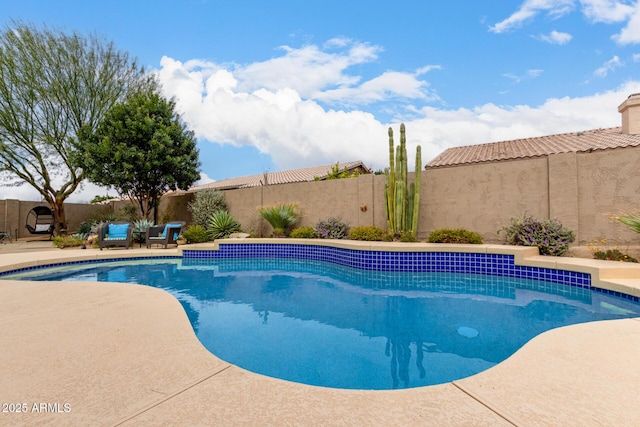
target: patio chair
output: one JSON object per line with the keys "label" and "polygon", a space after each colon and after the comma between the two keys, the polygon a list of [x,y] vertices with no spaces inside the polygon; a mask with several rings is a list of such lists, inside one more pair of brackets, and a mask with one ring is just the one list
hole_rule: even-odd
{"label": "patio chair", "polygon": [[105,247],[124,247],[128,249],[130,247],[132,239],[132,231],[133,227],[131,223],[127,222],[109,222],[98,228],[98,240],[100,251]]}
{"label": "patio chair", "polygon": [[165,250],[169,244],[177,244],[177,240],[182,228],[187,224],[183,221],[175,221],[165,224],[161,224],[156,226],[148,227],[146,234],[146,240],[147,248],[150,248],[154,244],[163,245]]}

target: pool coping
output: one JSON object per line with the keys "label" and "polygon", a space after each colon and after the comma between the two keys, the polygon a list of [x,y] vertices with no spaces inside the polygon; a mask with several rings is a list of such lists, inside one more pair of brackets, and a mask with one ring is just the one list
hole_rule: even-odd
{"label": "pool coping", "polygon": [[[107,287],[93,283],[23,282],[0,280],[0,318],[7,327],[0,331],[2,361],[15,369],[0,379],[0,395],[12,401],[35,403],[73,401],[70,413],[0,414],[2,425],[33,423],[126,425],[211,424],[241,425],[254,424],[276,425],[287,424],[321,425],[430,423],[437,425],[627,425],[640,418],[640,398],[636,390],[640,379],[640,318],[575,325],[541,334],[503,363],[478,375],[438,386],[380,392],[327,389],[286,382],[247,372],[214,357],[200,345],[180,304],[166,292],[149,287],[128,285]],[[487,245],[384,244],[334,241],[311,242],[305,239],[288,239],[283,243],[318,244],[373,250],[413,251],[420,248],[435,251],[505,252],[513,255],[518,264],[541,267],[571,269],[592,274],[594,286],[618,286],[633,293],[639,289],[637,272],[613,262],[576,259],[550,259],[538,256],[536,249]],[[166,250],[71,250],[0,255],[0,272],[17,265],[30,266],[90,259],[98,260],[137,257],[180,256],[183,249],[216,248],[221,242],[204,245],[193,245]],[[280,243],[274,239],[251,239],[249,243]],[[104,334],[108,339],[93,343],[90,338]],[[230,240],[221,244],[234,244],[248,242]],[[60,344],[52,355],[51,342]]]}
{"label": "pool coping", "polygon": [[23,254],[0,254],[0,273],[12,270],[59,263],[89,260],[121,259],[131,257],[141,257],[182,256],[183,250],[217,250],[221,245],[252,244],[314,245],[356,250],[403,252],[456,252],[513,255],[515,265],[573,271],[592,275],[591,286],[640,298],[640,264],[580,258],[540,256],[536,247],[528,247],[486,244],[479,245],[384,242],[368,242],[348,240],[313,239],[294,239],[256,238],[254,239],[226,239],[207,243],[184,245],[169,249],[146,249],[108,250],[100,251],[92,249],[83,250],[77,249],[43,252],[39,255],[27,257]]}

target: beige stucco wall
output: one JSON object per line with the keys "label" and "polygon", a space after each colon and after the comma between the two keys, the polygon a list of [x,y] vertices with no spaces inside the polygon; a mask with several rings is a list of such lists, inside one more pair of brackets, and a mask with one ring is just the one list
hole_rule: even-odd
{"label": "beige stucco wall", "polygon": [[[43,205],[43,203],[34,201],[21,201],[13,199],[0,200],[0,227],[4,228],[7,222],[12,238],[17,237],[21,239],[26,238],[33,237],[25,227],[27,216],[30,210],[36,206]],[[65,203],[65,212],[68,226],[68,230],[72,232],[77,230],[81,223],[91,216],[96,214],[102,210],[109,209],[109,207],[104,205],[93,205],[85,204]]]}
{"label": "beige stucco wall", "polygon": [[420,237],[426,238],[431,231],[441,228],[463,228],[481,233],[486,243],[504,242],[504,234],[498,235],[497,231],[509,222],[511,216],[528,213],[545,219],[549,213],[549,204],[548,193],[549,183],[546,157],[534,159],[518,160],[471,165],[426,170],[422,181],[423,193],[420,221]]}
{"label": "beige stucco wall", "polygon": [[[640,146],[582,153],[566,153],[535,158],[423,170],[418,238],[424,241],[432,230],[445,227],[470,229],[482,235],[486,243],[503,243],[505,235],[496,233],[512,216],[527,213],[540,218],[557,218],[577,233],[577,245],[606,237],[611,244],[638,245],[640,236],[606,215],[640,211]],[[252,231],[259,236],[269,236],[271,227],[258,216],[257,209],[261,206],[292,202],[299,204],[304,216],[298,225],[313,226],[317,221],[336,216],[353,226],[372,224],[386,229],[384,197],[385,175],[364,175],[355,178],[257,187],[225,191],[226,201],[231,212],[247,231]],[[193,193],[166,195],[160,203],[159,222],[177,220],[192,221],[186,205],[193,199]],[[18,228],[20,237],[26,237],[24,224],[27,212],[39,202],[20,202],[16,200],[0,200],[0,224],[6,217],[13,229]],[[70,231],[74,230],[101,206],[66,204]],[[112,209],[120,209],[126,202],[112,203]],[[414,174],[410,172],[408,180],[413,181]]]}
{"label": "beige stucco wall", "polygon": [[225,191],[225,198],[230,211],[238,220],[247,231],[253,231],[258,235],[268,235],[272,232],[270,226],[259,218],[258,208],[262,206],[266,207],[281,203],[296,203],[301,209],[303,216],[298,225],[303,226],[313,226],[318,221],[332,217],[339,217],[353,226],[374,224],[385,227],[384,205],[376,206],[376,194],[383,196],[384,176],[364,175],[356,178],[265,186]]}
{"label": "beige stucco wall", "polygon": [[591,153],[582,153],[577,155],[578,165],[578,177],[579,187],[578,191],[579,211],[578,217],[581,241],[588,242],[597,239],[607,238],[611,243],[630,244],[640,244],[640,236],[615,220],[611,219],[609,214],[617,214],[635,212],[640,211],[640,147],[631,147],[612,150],[595,151]]}

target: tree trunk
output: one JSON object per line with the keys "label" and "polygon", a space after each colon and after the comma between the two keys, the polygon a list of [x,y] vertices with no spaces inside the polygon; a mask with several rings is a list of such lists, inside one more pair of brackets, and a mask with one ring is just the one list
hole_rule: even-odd
{"label": "tree trunk", "polygon": [[67,229],[66,224],[66,216],[64,204],[64,199],[56,196],[55,203],[49,203],[54,215],[55,235],[59,236],[65,233]]}
{"label": "tree trunk", "polygon": [[153,209],[153,219],[155,224],[158,224],[158,205],[157,196],[153,195],[155,196],[152,196],[152,201],[151,201]]}

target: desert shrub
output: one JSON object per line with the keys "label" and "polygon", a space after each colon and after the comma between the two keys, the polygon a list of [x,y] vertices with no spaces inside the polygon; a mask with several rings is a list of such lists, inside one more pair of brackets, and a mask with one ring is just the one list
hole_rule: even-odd
{"label": "desert shrub", "polygon": [[268,222],[273,227],[273,236],[285,236],[290,228],[297,222],[300,217],[300,212],[297,205],[293,203],[281,204],[269,207],[264,207],[259,209],[260,216]]}
{"label": "desert shrub", "polygon": [[587,248],[592,252],[594,259],[604,260],[608,260],[637,263],[638,260],[629,256],[618,249],[615,244],[611,245],[605,237],[601,239],[594,239],[593,241],[586,244]]}
{"label": "desert shrub", "polygon": [[294,238],[315,238],[316,236],[315,232],[313,227],[300,227],[292,230],[289,236],[289,237]]}
{"label": "desert shrub", "polygon": [[314,228],[315,233],[319,238],[328,239],[346,239],[349,235],[349,228],[348,224],[344,223],[340,218],[336,217],[331,217],[326,220],[322,220],[317,222]]}
{"label": "desert shrub", "polygon": [[82,222],[78,228],[77,233],[82,234],[87,234],[87,235],[91,233],[91,229],[92,225],[96,222],[93,220]]}
{"label": "desert shrub", "polygon": [[208,228],[209,235],[214,239],[219,239],[226,238],[232,233],[240,231],[240,225],[232,215],[227,210],[220,210],[215,212],[209,217]]}
{"label": "desert shrub", "polygon": [[190,225],[182,234],[183,238],[185,239],[188,244],[195,243],[201,243],[208,242],[210,239],[209,234],[205,227],[198,225]]}
{"label": "desert shrub", "polygon": [[211,189],[205,189],[195,193],[193,201],[188,204],[188,209],[191,213],[194,224],[207,228],[209,224],[210,216],[216,212],[222,210],[227,210],[227,207],[223,192]]}
{"label": "desert shrub", "polygon": [[56,247],[61,249],[69,247],[77,247],[81,246],[85,244],[85,240],[81,236],[75,235],[71,235],[69,236],[57,236],[53,237],[53,245]]}
{"label": "desert shrub", "polygon": [[566,253],[575,238],[574,232],[562,225],[558,219],[540,220],[526,214],[521,217],[513,216],[510,221],[510,225],[504,227],[497,232],[505,231],[507,243],[512,245],[527,246],[537,246],[541,255],[561,256]]}
{"label": "desert shrub", "polygon": [[387,231],[379,227],[373,226],[359,226],[351,229],[349,237],[353,240],[372,241],[389,241],[393,238],[387,233]]}
{"label": "desert shrub", "polygon": [[638,263],[638,260],[623,253],[617,249],[609,249],[605,251],[597,251],[593,253],[594,259],[607,260],[626,262]]}
{"label": "desert shrub", "polygon": [[429,243],[447,243],[470,244],[482,244],[483,240],[481,235],[475,232],[460,228],[458,229],[443,228],[435,230],[429,235],[428,240]]}
{"label": "desert shrub", "polygon": [[400,234],[399,241],[402,242],[409,242],[413,243],[418,242],[418,240],[414,234],[410,232],[403,232]]}

